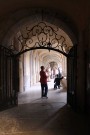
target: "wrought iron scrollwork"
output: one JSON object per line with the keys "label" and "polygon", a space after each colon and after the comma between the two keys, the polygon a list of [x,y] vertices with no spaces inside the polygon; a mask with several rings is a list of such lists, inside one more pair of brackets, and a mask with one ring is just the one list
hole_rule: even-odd
{"label": "wrought iron scrollwork", "polygon": [[59,30],[59,28],[57,27],[54,29],[53,27],[49,26],[44,22],[41,22],[39,23],[31,28],[31,29],[28,27],[26,27],[26,35],[24,36],[23,34],[18,37],[18,39],[20,43],[19,53],[20,52],[21,52],[26,49],[37,48],[35,47],[48,48],[50,50],[51,48],[59,50],[65,53],[66,53],[65,47],[66,48],[68,48],[68,50],[70,46],[68,47],[66,43],[66,40],[64,36],[58,34]]}

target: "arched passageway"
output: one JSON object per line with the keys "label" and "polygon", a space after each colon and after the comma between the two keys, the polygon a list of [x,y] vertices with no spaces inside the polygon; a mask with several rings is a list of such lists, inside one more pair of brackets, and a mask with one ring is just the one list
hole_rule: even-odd
{"label": "arched passageway", "polygon": [[[48,77],[49,75],[48,81],[50,81],[50,79],[54,79],[56,74],[58,74],[58,70],[60,70],[60,72],[66,79],[67,73],[67,58],[63,55],[57,52],[51,50],[50,53],[48,50],[42,49],[44,50],[39,49],[38,50],[30,51],[29,51],[25,53],[20,56],[19,65],[19,72],[20,72],[19,76],[20,80],[19,82],[21,82],[19,87],[20,91],[20,92],[27,91],[30,87],[31,86],[36,83],[39,82],[39,76],[40,68],[43,64],[45,66],[45,70],[46,70]],[[24,84],[23,82],[22,80],[24,80]]]}
{"label": "arched passageway", "polygon": [[[89,129],[89,119],[83,116],[81,112],[87,112],[90,116],[90,0],[84,1],[86,0],[72,0],[74,1],[68,0],[69,1],[63,0],[64,1],[56,0],[40,0],[36,1],[32,0],[16,0],[12,1],[10,0],[6,3],[2,0],[0,0],[0,111],[5,110],[2,112],[0,112],[0,134],[9,135],[13,134],[17,135],[37,135],[57,135],[88,135],[90,130]],[[28,104],[18,105],[17,96],[19,91],[25,90],[28,84],[32,87],[34,83],[38,80],[38,74],[35,75],[34,81],[30,82],[33,77],[33,72],[36,72],[38,68],[33,69],[32,65],[29,72],[25,69],[25,77],[24,75],[26,81],[25,86],[21,84],[25,82],[23,78],[24,71],[22,70],[19,72],[23,65],[29,65],[28,60],[24,64],[22,61],[24,55],[30,51],[30,56],[33,60],[34,58],[33,52],[37,49],[44,50],[49,52],[54,51],[59,52],[60,56],[62,54],[66,56],[67,66],[67,105],[63,106],[65,104],[58,102],[59,103],[51,102],[46,102],[50,100],[50,96],[47,101],[41,99],[41,103],[38,103],[36,99],[33,105],[29,100]],[[34,26],[40,23],[40,22],[44,22],[45,24],[50,26],[54,28],[57,27],[59,28],[59,32],[57,38],[56,36],[58,42],[60,38],[60,44],[58,44],[58,48],[54,48],[55,46],[51,44],[51,39],[45,47],[44,40],[46,36],[40,40],[43,44],[35,48],[31,48],[30,45],[33,46],[37,39],[34,38],[34,43],[32,44],[32,40],[28,40],[26,43],[25,37],[26,38],[30,39],[30,29]],[[44,61],[50,62],[50,66],[57,65],[57,62],[48,60],[49,56],[45,56],[44,54],[39,55],[44,58]],[[32,73],[27,81],[28,76],[27,76],[32,69]],[[67,45],[73,46],[68,50]],[[19,45],[21,41],[24,44]],[[73,111],[72,107],[76,110],[77,111]],[[44,44],[44,48],[40,46]],[[35,61],[37,61],[37,57],[35,57]],[[46,29],[44,33],[47,33]],[[40,33],[37,31],[37,35]],[[30,64],[34,62],[32,60]],[[10,107],[12,109],[6,109]],[[27,36],[27,31],[29,32]],[[55,56],[57,54],[52,54]],[[42,28],[42,32],[44,32]],[[77,113],[79,110],[79,114]],[[24,37],[23,39],[22,34]],[[57,58],[58,61],[58,55]],[[24,86],[24,88],[21,87]],[[61,99],[61,97],[58,98]]]}
{"label": "arched passageway", "polygon": [[[67,102],[71,105],[73,106],[75,105],[76,97],[75,93],[76,87],[75,89],[76,82],[74,73],[76,72],[76,61],[75,57],[76,53],[76,39],[74,35],[68,27],[63,22],[56,18],[52,16],[51,19],[47,18],[48,14],[40,12],[40,13],[35,14],[36,16],[36,18],[33,17],[35,16],[31,16],[20,21],[11,28],[5,36],[3,40],[2,39],[2,44],[6,45],[6,46],[11,52],[12,60],[16,67],[18,66],[15,73],[12,69],[15,82],[14,80],[14,86],[9,86],[14,88],[14,90],[15,92],[17,88],[18,90],[18,92],[25,90],[29,83],[29,87],[36,82],[39,81],[39,77],[38,72],[41,64],[46,64],[44,63],[40,63],[40,62],[39,58],[43,57],[44,62],[48,61],[47,62],[47,64],[51,62],[54,62],[49,59],[49,58],[52,51],[53,50],[60,53],[57,56],[56,53],[52,53],[51,57],[54,59],[52,60],[56,59],[61,56],[61,54],[66,56],[67,60],[65,59],[64,59],[62,64],[61,64],[64,70],[63,69],[63,74],[65,74],[66,67],[72,68],[69,70],[69,74],[67,74],[68,86],[67,84],[68,89],[67,94],[68,98]],[[45,55],[46,55],[47,50],[46,49],[48,49],[49,53],[49,55],[45,56],[44,57],[44,52],[42,57],[42,53],[42,49],[45,49]],[[30,65],[30,71],[26,70],[26,66],[25,68],[26,63],[31,64]],[[26,57],[31,58],[30,63],[28,63]],[[34,67],[37,65],[37,58],[39,62],[38,68]],[[15,85],[18,80],[19,80],[19,84],[16,89],[16,85]],[[30,50],[33,50],[29,53],[24,53]],[[68,59],[67,65],[69,65],[67,67],[65,64]],[[37,52],[35,50],[37,49],[41,49]],[[43,21],[43,14],[45,19]],[[13,64],[11,68],[14,69]],[[55,19],[53,23],[52,20],[52,19]],[[36,72],[35,76],[32,75]],[[10,93],[11,93],[12,96],[12,90]],[[35,56],[33,54],[34,52]],[[11,83],[13,83],[12,80]],[[27,85],[27,86],[24,85],[28,84]],[[38,22],[37,20],[38,17]],[[39,55],[40,53],[40,57]],[[23,67],[24,65],[24,69]],[[24,74],[24,78],[23,76]]]}
{"label": "arched passageway", "polygon": [[[67,61],[65,56],[57,52],[51,50],[50,53],[48,50],[42,49],[44,50],[39,49],[38,50],[30,51],[29,51],[25,53],[20,56],[19,67],[19,88],[20,92],[19,97],[19,104],[27,103],[30,102],[34,102],[40,100],[41,96],[41,92],[40,79],[39,71],[40,73],[40,67],[43,65],[45,68],[46,73],[49,77],[48,78],[48,99],[53,102],[62,102],[67,103],[67,70],[67,66],[66,61]],[[61,87],[56,89],[54,89],[54,81],[55,77],[58,73],[58,68],[59,68],[61,75],[62,73],[63,78],[61,82]],[[24,66],[21,66],[22,65]],[[22,92],[24,93],[21,93]]]}

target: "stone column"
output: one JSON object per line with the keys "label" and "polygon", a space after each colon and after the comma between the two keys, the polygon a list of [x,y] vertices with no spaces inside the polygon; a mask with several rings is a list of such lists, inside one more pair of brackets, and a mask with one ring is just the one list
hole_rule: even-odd
{"label": "stone column", "polygon": [[36,56],[36,82],[40,81],[39,80],[39,59],[37,54]]}
{"label": "stone column", "polygon": [[64,55],[63,62],[63,75],[66,76],[66,57]]}
{"label": "stone column", "polygon": [[25,91],[29,90],[30,88],[30,53],[28,52],[27,51],[24,55],[24,87]]}
{"label": "stone column", "polygon": [[36,53],[34,51],[33,56],[33,84],[37,83],[36,82]]}
{"label": "stone column", "polygon": [[62,65],[62,73],[64,76],[64,58],[63,56]]}
{"label": "stone column", "polygon": [[19,62],[19,92],[23,92],[24,91],[23,82],[23,55],[20,55]]}
{"label": "stone column", "polygon": [[65,76],[67,76],[67,57],[65,57]]}
{"label": "stone column", "polygon": [[40,67],[40,63],[39,59],[40,59],[38,55],[38,57],[37,60],[38,58],[37,63],[37,83],[40,79],[39,77]]}
{"label": "stone column", "polygon": [[32,85],[32,51],[30,51],[30,88]]}
{"label": "stone column", "polygon": [[31,50],[30,57],[30,86],[32,86],[33,82],[33,52]]}

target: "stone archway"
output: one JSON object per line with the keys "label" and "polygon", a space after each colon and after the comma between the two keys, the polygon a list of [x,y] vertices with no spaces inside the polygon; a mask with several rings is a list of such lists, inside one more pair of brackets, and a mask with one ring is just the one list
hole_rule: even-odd
{"label": "stone archway", "polygon": [[[63,30],[70,38],[73,44],[73,45],[77,44],[77,40],[74,34],[70,28],[69,28],[67,24],[68,22],[66,21],[67,19],[65,21],[65,23],[63,18],[65,17],[60,16],[59,18],[59,16],[56,12],[50,11],[46,9],[35,9],[27,10],[29,9],[25,10],[27,9],[21,11],[17,11],[16,13],[13,13],[13,17],[16,18],[17,18],[18,21],[14,22],[14,24],[10,26],[9,27],[7,32],[2,40],[2,44],[3,46],[7,46],[12,45],[12,38],[16,35],[18,34],[16,33],[20,34],[19,31],[20,33],[20,29],[28,25],[36,24],[37,21],[37,23],[42,21],[42,18],[44,22],[47,22],[53,25],[57,26]],[[42,10],[43,12],[43,18],[42,15]],[[22,14],[22,17],[19,16]],[[18,15],[18,19],[17,17]]]}
{"label": "stone archway", "polygon": [[[33,12],[33,15],[29,14],[31,15],[27,14],[26,16],[22,17],[22,19],[19,18],[18,22],[13,25],[6,34],[2,41],[2,43],[4,46],[11,47],[11,48],[9,49],[13,49],[12,47],[15,46],[16,51],[15,49],[14,53],[17,54],[19,43],[18,41],[17,43],[17,39],[18,35],[22,34],[20,32],[20,28],[22,29],[28,25],[36,24],[38,21],[38,23],[42,21],[43,19],[43,21],[51,24],[52,25],[59,26],[57,27],[61,28],[62,31],[64,31],[71,41],[73,45],[72,45],[73,47],[76,43],[77,45],[77,41],[75,36],[66,24],[61,20],[54,15],[48,14],[48,12],[45,11],[47,10],[43,10],[43,18],[42,15],[42,10],[39,10],[39,12],[36,12],[37,10]],[[30,50],[37,49],[44,49],[44,48],[38,47],[34,48],[26,49],[23,51],[21,52],[23,53]],[[52,50],[58,51],[53,48],[50,48],[51,51]],[[66,56],[68,57],[68,53]],[[50,49],[48,48],[46,48],[46,49]],[[59,51],[60,53],[62,52],[60,51]],[[51,12],[49,11],[50,14]]]}

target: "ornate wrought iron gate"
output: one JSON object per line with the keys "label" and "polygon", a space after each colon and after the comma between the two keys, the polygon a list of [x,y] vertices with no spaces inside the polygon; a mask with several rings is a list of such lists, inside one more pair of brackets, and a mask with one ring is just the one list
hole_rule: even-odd
{"label": "ornate wrought iron gate", "polygon": [[75,109],[76,107],[76,88],[77,84],[76,86],[77,74],[77,45],[73,46],[68,55],[67,60],[67,103]]}
{"label": "ornate wrought iron gate", "polygon": [[[19,62],[18,57],[14,56],[10,50],[4,47],[0,46],[0,110],[2,110],[6,109],[10,107],[14,107],[14,106],[18,105],[18,96],[17,94],[19,90]],[[74,109],[76,106],[76,90],[77,70],[76,72],[77,68],[77,52],[76,54],[77,50],[77,46],[75,44],[75,47],[74,45],[67,56],[67,103],[73,107]]]}
{"label": "ornate wrought iron gate", "polygon": [[17,95],[18,89],[18,68],[16,68],[16,66],[18,67],[18,59],[14,57],[12,57],[12,52],[8,49],[2,46],[0,46],[0,110],[3,110],[17,105],[18,101]]}

